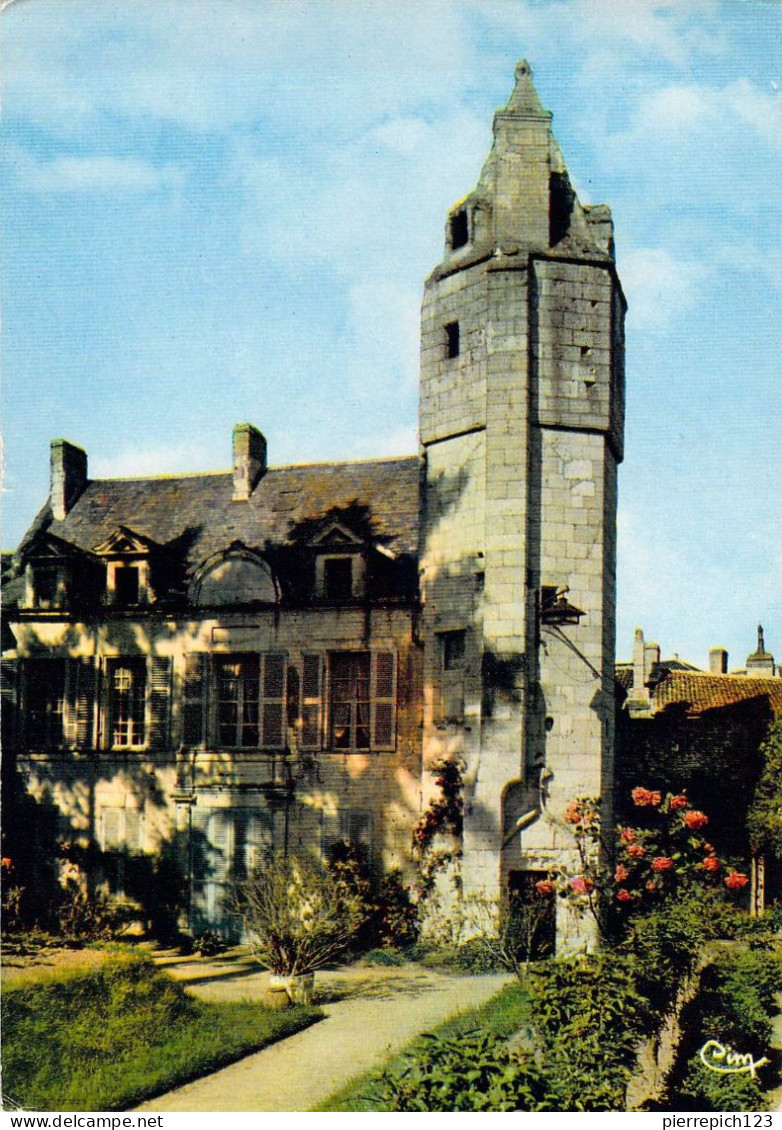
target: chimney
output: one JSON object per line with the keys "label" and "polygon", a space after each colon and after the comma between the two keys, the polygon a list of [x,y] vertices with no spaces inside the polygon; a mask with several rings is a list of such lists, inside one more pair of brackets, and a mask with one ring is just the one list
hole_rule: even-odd
{"label": "chimney", "polygon": [[709,655],[709,673],[715,675],[727,674],[728,670],[728,652],[725,648],[719,647],[710,648]]}
{"label": "chimney", "polygon": [[759,624],[757,629],[758,641],[756,651],[748,656],[746,662],[746,674],[755,676],[768,677],[774,677],[776,670],[773,654],[765,650],[764,635],[762,625]]}
{"label": "chimney", "polygon": [[649,691],[646,685],[645,657],[646,649],[642,628],[635,629],[633,652],[633,678],[630,697],[633,701],[649,703]]}
{"label": "chimney", "polygon": [[644,645],[644,683],[648,684],[654,667],[660,663],[660,646],[656,643],[649,643]]}
{"label": "chimney", "polygon": [[267,468],[267,446],[265,437],[258,429],[248,423],[244,423],[234,426],[232,438],[233,456],[233,501],[248,501],[255,487]]}
{"label": "chimney", "polygon": [[64,519],[84,489],[87,484],[87,455],[85,451],[68,441],[60,439],[52,441],[50,451],[50,503],[54,519],[60,521]]}

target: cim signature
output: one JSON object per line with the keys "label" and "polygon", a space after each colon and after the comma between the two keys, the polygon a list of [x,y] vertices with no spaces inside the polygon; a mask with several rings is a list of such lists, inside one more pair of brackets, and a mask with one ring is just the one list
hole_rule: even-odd
{"label": "cim signature", "polygon": [[700,1050],[699,1055],[702,1062],[709,1070],[720,1073],[749,1073],[754,1080],[758,1068],[769,1063],[769,1058],[763,1057],[756,1062],[750,1053],[740,1053],[728,1045],[724,1045],[716,1040],[708,1040]]}

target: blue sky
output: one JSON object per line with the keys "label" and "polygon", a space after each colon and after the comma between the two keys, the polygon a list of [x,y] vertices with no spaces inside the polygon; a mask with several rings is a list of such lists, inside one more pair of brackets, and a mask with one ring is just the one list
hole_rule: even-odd
{"label": "blue sky", "polygon": [[3,196],[4,546],[13,546],[48,493],[48,441],[62,435],[87,448],[93,477],[229,468],[231,426],[247,419],[265,431],[272,464],[416,451],[418,316],[423,278],[440,259],[447,207],[473,187],[490,144],[492,113],[509,97],[516,59],[527,56],[581,200],[613,206],[620,274],[629,301],[627,455],[620,474],[618,656],[629,656],[635,625],[671,652],[705,665],[709,646],[725,645],[736,667],[754,647],[756,623],[763,621],[767,643],[782,662],[780,463],[780,258],[782,6],[756,0],[158,0],[13,0],[2,13],[4,131]]}

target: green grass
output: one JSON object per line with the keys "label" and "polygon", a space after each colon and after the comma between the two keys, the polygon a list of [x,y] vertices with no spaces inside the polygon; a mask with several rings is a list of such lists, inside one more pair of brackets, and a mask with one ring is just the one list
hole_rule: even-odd
{"label": "green grass", "polygon": [[[530,1005],[528,993],[522,984],[516,983],[508,986],[483,1005],[459,1014],[433,1030],[438,1035],[449,1037],[479,1029],[507,1038],[530,1022]],[[374,1089],[384,1072],[401,1068],[406,1055],[421,1045],[417,1038],[375,1070],[356,1077],[313,1109],[318,1112],[332,1111],[353,1112],[381,1111],[385,1109],[380,1099],[375,1096]]]}
{"label": "green grass", "polygon": [[155,969],[151,961],[132,956],[115,957],[93,971],[80,970],[43,984],[6,990],[2,1003],[3,1034],[2,1061],[5,1106],[32,1110],[87,1111],[124,1109],[223,1066],[306,1027],[322,1015],[317,1009],[300,1007],[275,1012],[252,1002],[211,1004],[190,997],[179,984]]}

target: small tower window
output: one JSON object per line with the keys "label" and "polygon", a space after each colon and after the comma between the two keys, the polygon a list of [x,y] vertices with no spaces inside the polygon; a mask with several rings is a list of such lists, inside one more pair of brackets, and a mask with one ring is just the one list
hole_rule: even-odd
{"label": "small tower window", "polygon": [[465,650],[465,638],[466,634],[464,630],[454,630],[441,633],[442,647],[443,669],[447,671],[461,670],[464,666]]}
{"label": "small tower window", "polygon": [[450,359],[459,356],[460,352],[460,328],[458,320],[445,325],[445,343],[446,357]]}
{"label": "small tower window", "polygon": [[451,249],[456,250],[466,245],[469,240],[469,231],[468,216],[466,210],[460,210],[450,217],[450,233]]}

